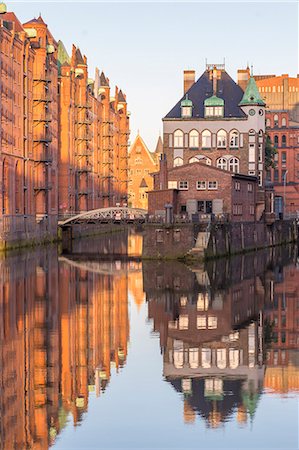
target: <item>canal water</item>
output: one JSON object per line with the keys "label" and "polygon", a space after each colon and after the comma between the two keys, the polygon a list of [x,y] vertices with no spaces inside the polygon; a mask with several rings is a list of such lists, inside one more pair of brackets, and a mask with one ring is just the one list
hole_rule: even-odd
{"label": "canal water", "polygon": [[207,448],[266,449],[298,449],[299,348],[299,264],[296,247],[284,247],[188,267],[178,262],[139,261],[142,239],[140,235],[116,235],[77,241],[70,254],[61,254],[58,247],[44,247],[34,251],[11,254],[0,260],[1,287],[0,292],[0,449],[134,449],[203,449]]}

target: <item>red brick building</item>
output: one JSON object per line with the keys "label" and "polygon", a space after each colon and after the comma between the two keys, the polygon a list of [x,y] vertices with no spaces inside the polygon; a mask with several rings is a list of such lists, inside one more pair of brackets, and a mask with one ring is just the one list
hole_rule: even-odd
{"label": "red brick building", "polygon": [[148,205],[149,214],[155,215],[163,214],[165,210],[165,204],[172,204],[173,208],[173,213],[177,215],[200,215],[198,216],[207,215],[223,216],[229,220],[236,221],[247,221],[251,222],[256,220],[256,200],[258,185],[258,181],[256,177],[252,176],[232,173],[221,169],[197,162],[167,169],[166,160],[161,160],[160,172],[154,174],[154,190],[149,192]]}
{"label": "red brick building", "polygon": [[267,178],[273,182],[275,191],[276,211],[283,212],[287,215],[299,212],[299,122],[291,121],[289,111],[283,110],[276,111],[272,110],[266,112],[266,126],[267,132],[271,139],[271,141],[277,151],[275,158],[276,167],[267,173]]}

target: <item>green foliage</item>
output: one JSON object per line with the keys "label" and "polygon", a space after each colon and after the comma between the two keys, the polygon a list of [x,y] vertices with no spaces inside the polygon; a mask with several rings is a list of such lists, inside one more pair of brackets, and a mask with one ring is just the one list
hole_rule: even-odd
{"label": "green foliage", "polygon": [[275,157],[276,153],[277,155],[277,151],[276,149],[273,145],[271,141],[270,137],[267,133],[266,136],[265,155],[265,169],[268,170],[271,168],[276,168]]}

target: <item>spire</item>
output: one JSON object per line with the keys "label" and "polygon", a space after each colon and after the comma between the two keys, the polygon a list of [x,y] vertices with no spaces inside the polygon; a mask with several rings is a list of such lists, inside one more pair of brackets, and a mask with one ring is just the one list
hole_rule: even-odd
{"label": "spire", "polygon": [[109,87],[109,82],[105,75],[103,71],[102,70],[100,77],[100,86],[105,86]]}
{"label": "spire", "polygon": [[122,94],[122,90],[120,90],[118,94],[118,101],[124,103],[126,102],[126,100],[123,93]]}
{"label": "spire", "polygon": [[255,105],[265,106],[265,104],[261,97],[257,86],[254,77],[251,75],[246,88],[242,99],[238,106]]}
{"label": "spire", "polygon": [[71,60],[63,43],[60,39],[58,42],[57,61],[59,71],[60,73],[61,66],[64,65],[70,65]]}
{"label": "spire", "polygon": [[160,154],[163,153],[163,144],[161,136],[159,136],[156,147],[155,152],[156,154]]}

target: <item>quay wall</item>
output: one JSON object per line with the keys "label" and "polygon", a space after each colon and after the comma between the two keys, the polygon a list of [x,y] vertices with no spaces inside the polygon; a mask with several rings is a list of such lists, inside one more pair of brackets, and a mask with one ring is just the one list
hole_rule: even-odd
{"label": "quay wall", "polygon": [[[248,251],[279,245],[298,240],[298,227],[295,221],[277,221],[272,224],[247,222],[241,223],[231,223],[213,224],[209,230],[202,230],[198,224],[184,224],[162,225],[146,224],[143,241],[143,257],[150,259],[184,259],[189,258],[207,259],[241,253]],[[197,236],[201,235],[200,244]]]}

